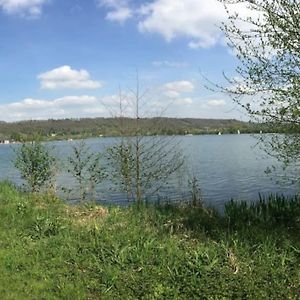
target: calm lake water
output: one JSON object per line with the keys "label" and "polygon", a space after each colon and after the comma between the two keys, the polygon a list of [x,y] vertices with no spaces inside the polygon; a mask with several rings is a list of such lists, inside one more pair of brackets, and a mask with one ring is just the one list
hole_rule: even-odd
{"label": "calm lake water", "polygon": [[[161,196],[177,200],[183,195],[187,195],[189,191],[187,180],[194,176],[197,178],[205,202],[217,207],[221,207],[225,202],[231,199],[251,201],[259,198],[259,194],[264,195],[275,193],[289,195],[297,194],[299,190],[298,186],[292,185],[285,179],[285,175],[283,171],[278,172],[271,176],[266,174],[264,170],[273,165],[280,166],[275,160],[267,156],[259,147],[255,147],[257,139],[250,135],[224,135],[220,136],[210,135],[203,135],[201,136],[184,136],[176,137],[176,142],[179,142],[181,148],[186,159],[186,166],[183,172],[171,180],[171,186],[162,193]],[[15,155],[13,149],[19,145],[0,145],[0,170],[1,168],[0,180],[7,179],[21,186],[22,182],[17,170],[14,167],[12,161]],[[110,190],[109,183],[103,183],[97,190],[100,202],[116,202],[121,203],[124,198],[120,192]],[[99,138],[85,140],[92,150],[99,151],[103,151],[116,143],[119,140],[115,138]],[[63,141],[47,143],[54,148],[55,155],[63,161],[70,153],[72,146],[76,141],[72,142]],[[57,185],[72,188],[75,192],[68,200],[71,201],[76,198],[76,184],[64,171],[60,171],[57,180]],[[296,174],[297,169],[290,171]]]}

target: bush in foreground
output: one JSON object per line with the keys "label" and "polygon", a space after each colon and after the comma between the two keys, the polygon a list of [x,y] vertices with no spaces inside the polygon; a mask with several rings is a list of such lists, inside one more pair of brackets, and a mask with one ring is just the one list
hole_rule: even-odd
{"label": "bush in foreground", "polygon": [[56,166],[56,160],[51,154],[49,149],[43,144],[39,142],[30,142],[32,143],[22,144],[16,151],[16,158],[14,162],[15,167],[20,171],[21,177],[26,181],[28,189],[32,192],[40,192],[43,188],[48,187],[52,182],[54,178]]}

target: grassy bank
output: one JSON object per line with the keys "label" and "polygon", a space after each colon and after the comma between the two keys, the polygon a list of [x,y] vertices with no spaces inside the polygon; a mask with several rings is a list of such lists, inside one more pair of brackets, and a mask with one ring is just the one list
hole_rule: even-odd
{"label": "grassy bank", "polygon": [[268,205],[263,201],[251,207],[241,204],[232,203],[227,205],[227,214],[223,217],[212,211],[199,207],[184,207],[112,208],[108,209],[90,206],[67,206],[53,196],[36,196],[20,193],[8,184],[2,183],[0,187],[0,291],[1,299],[250,299],[300,299],[300,202],[296,199],[291,202],[281,199],[272,199]]}

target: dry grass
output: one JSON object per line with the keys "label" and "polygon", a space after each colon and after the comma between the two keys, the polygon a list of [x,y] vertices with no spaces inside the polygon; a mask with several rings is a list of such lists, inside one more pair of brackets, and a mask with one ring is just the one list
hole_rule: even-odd
{"label": "dry grass", "polygon": [[105,208],[100,206],[90,207],[85,207],[81,205],[76,205],[70,206],[72,205],[66,205],[65,208],[66,213],[73,223],[79,225],[84,226],[88,226],[94,224],[96,220],[104,219],[108,214],[108,210]]}

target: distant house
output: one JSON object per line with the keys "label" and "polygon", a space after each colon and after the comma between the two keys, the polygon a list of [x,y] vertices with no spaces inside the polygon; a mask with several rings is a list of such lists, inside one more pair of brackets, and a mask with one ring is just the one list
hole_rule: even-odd
{"label": "distant house", "polygon": [[10,144],[10,141],[8,140],[2,139],[1,141],[0,139],[0,144]]}

